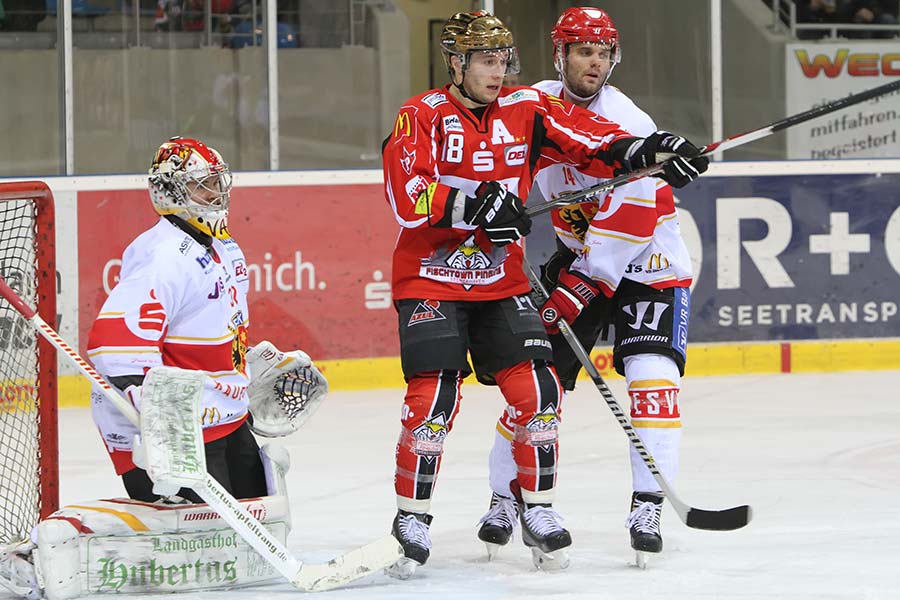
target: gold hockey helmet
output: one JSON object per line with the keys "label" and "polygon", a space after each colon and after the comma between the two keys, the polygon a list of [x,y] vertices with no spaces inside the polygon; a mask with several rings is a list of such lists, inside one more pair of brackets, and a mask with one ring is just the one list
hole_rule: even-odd
{"label": "gold hockey helmet", "polygon": [[450,59],[451,55],[459,56],[464,71],[466,70],[470,53],[480,51],[502,51],[506,54],[507,66],[506,74],[514,74],[519,72],[519,60],[512,33],[500,19],[485,10],[457,13],[447,20],[441,32],[441,44],[442,54],[446,67],[453,77]]}

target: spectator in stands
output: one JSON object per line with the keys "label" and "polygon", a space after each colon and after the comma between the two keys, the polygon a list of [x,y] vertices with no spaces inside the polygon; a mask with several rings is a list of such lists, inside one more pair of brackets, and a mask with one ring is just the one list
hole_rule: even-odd
{"label": "spectator in stands", "polygon": [[[845,4],[848,0],[795,0],[797,11],[797,23],[821,24],[826,25],[848,22]],[[829,36],[828,31],[822,30],[800,30],[796,36],[801,39],[818,39]]]}
{"label": "spectator in stands", "polygon": [[0,0],[0,31],[36,31],[38,23],[45,18],[47,9],[47,0]]}
{"label": "spectator in stands", "polygon": [[[155,18],[155,26],[157,30],[168,31],[178,30],[195,31],[203,31],[206,26],[206,0],[158,0]],[[212,0],[211,7],[213,16],[212,23],[213,31],[219,32],[221,24],[229,22],[229,15],[234,7],[234,0]]]}
{"label": "spectator in stands", "polygon": [[[855,24],[880,25],[897,25],[900,11],[900,0],[848,0],[847,5],[847,13],[849,17],[849,21]],[[846,31],[845,36],[853,38],[891,38],[897,35],[898,31]]]}

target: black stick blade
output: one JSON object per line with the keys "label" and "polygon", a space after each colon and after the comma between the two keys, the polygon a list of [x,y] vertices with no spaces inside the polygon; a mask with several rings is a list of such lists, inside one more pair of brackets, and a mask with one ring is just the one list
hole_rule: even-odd
{"label": "black stick blade", "polygon": [[686,525],[692,528],[705,530],[724,531],[736,530],[746,526],[752,518],[752,508],[746,504],[728,509],[716,511],[690,508],[687,514]]}

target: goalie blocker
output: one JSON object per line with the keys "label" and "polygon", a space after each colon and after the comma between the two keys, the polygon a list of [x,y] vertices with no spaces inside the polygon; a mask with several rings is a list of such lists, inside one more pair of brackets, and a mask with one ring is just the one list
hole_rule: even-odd
{"label": "goalie blocker", "polygon": [[[0,583],[18,595],[30,598],[68,599],[90,594],[117,593],[154,593],[225,589],[283,582],[283,576],[255,551],[211,508],[204,504],[182,504],[146,503],[128,499],[92,500],[64,507],[40,523],[29,540],[4,550],[6,567],[0,574]],[[291,525],[289,505],[284,477],[291,463],[285,448],[268,444],[259,450],[266,472],[268,496],[240,501],[282,544],[286,541]]]}

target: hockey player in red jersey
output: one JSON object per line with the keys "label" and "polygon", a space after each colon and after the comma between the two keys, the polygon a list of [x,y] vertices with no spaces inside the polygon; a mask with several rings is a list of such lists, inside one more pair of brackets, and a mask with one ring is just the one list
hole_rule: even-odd
{"label": "hockey player in red jersey", "polygon": [[[581,364],[555,325],[560,316],[570,324],[584,347],[591,348],[608,324],[615,324],[614,364],[617,371],[626,377],[631,404],[631,421],[668,481],[676,475],[681,426],[678,395],[684,369],[689,306],[689,288],[692,278],[690,257],[681,236],[671,186],[664,181],[647,178],[620,187],[601,199],[563,207],[551,213],[559,248],[542,270],[545,287],[553,293],[541,309],[553,348],[553,359],[565,391],[573,390]],[[621,55],[618,32],[608,14],[596,8],[569,8],[561,15],[551,34],[559,80],[538,82],[534,87],[587,109],[639,135],[653,136],[656,128],[652,120],[618,89],[606,83]],[[499,421],[491,456],[492,510],[483,517],[479,537],[490,544],[506,544],[514,528],[516,507],[509,484],[517,471],[510,449],[515,427],[505,413]],[[627,526],[641,566],[646,565],[646,554],[662,551],[659,525],[663,497],[645,463],[631,448],[633,490]],[[540,171],[535,180],[546,199],[596,185],[602,178],[588,176],[560,163]],[[705,166],[706,158],[693,160]]]}
{"label": "hockey player in red jersey", "polygon": [[393,258],[392,292],[399,316],[402,367],[408,385],[401,418],[401,432],[396,451],[395,487],[398,509],[392,528],[406,555],[390,572],[406,578],[430,555],[430,505],[446,437],[459,408],[461,382],[472,370],[466,357],[469,352],[479,382],[498,385],[508,404],[516,482],[521,490],[523,539],[541,566],[565,567],[571,538],[553,507],[556,474],[561,390],[543,324],[529,296],[530,286],[522,268],[522,237],[529,234],[531,223],[522,206],[536,172],[545,165],[565,164],[594,177],[606,178],[667,159],[664,177],[675,185],[685,185],[704,170],[706,161],[697,161],[698,149],[681,137],[662,132],[640,139],[596,115],[528,87],[503,88],[503,75],[518,71],[518,59],[511,32],[494,15],[481,11],[455,14],[444,24],[440,45],[452,83],[419,95],[404,103],[383,149],[386,198],[401,228]]}

